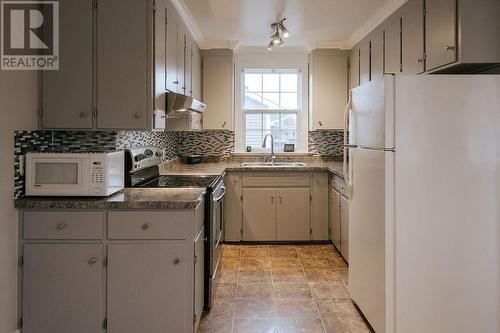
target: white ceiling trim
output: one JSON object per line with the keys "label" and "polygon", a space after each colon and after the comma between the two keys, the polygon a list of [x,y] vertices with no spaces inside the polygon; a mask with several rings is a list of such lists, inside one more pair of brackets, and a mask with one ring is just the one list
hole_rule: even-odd
{"label": "white ceiling trim", "polygon": [[343,42],[342,49],[350,49],[354,46],[371,32],[394,13],[403,5],[409,0],[392,0],[383,7],[378,11],[364,24],[347,39]]}
{"label": "white ceiling trim", "polygon": [[205,43],[205,40],[200,28],[199,27],[192,16],[189,10],[185,4],[183,0],[170,0],[178,12],[186,26],[189,31],[197,43],[200,45]]}

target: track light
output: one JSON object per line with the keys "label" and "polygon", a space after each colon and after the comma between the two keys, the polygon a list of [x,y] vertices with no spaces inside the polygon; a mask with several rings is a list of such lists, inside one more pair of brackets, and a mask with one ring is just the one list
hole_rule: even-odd
{"label": "track light", "polygon": [[271,36],[271,41],[268,45],[267,48],[268,50],[272,50],[273,46],[277,45],[281,47],[285,45],[285,44],[283,40],[284,39],[288,38],[290,36],[290,32],[288,31],[284,25],[284,20],[285,22],[286,18],[283,18],[283,19],[279,21],[272,24],[271,23],[271,27],[274,31],[274,32]]}

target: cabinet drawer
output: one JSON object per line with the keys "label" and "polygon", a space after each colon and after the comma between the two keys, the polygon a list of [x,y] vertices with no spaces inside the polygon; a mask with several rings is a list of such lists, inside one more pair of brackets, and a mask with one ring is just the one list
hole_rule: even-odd
{"label": "cabinet drawer", "polygon": [[346,184],[344,180],[344,179],[341,178],[337,176],[333,176],[332,179],[332,187],[345,196],[348,196]]}
{"label": "cabinet drawer", "polygon": [[242,183],[244,187],[310,187],[310,173],[296,173],[276,174],[264,173],[262,174],[244,174]]}
{"label": "cabinet drawer", "polygon": [[64,211],[26,211],[24,214],[24,239],[71,239],[75,240],[80,239],[86,240],[101,239],[103,236],[104,214],[102,212]]}
{"label": "cabinet drawer", "polygon": [[157,240],[164,239],[179,240],[186,239],[188,222],[187,219],[189,215],[184,211],[116,211],[108,213],[108,239],[146,239]]}

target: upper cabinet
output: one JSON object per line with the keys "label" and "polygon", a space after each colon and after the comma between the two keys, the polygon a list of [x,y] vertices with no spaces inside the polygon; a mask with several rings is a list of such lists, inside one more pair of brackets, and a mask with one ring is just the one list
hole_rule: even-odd
{"label": "upper cabinet", "polygon": [[400,73],[401,69],[401,19],[400,15],[396,15],[388,20],[384,25],[383,35],[384,39],[384,74],[393,74]]}
{"label": "upper cabinet", "polygon": [[358,46],[356,46],[351,50],[350,55],[350,66],[349,64],[350,72],[350,87],[351,89],[356,87],[359,86],[360,82],[360,50]]}
{"label": "upper cabinet", "polygon": [[193,76],[199,81],[201,69],[198,62],[193,64],[193,56],[199,52],[198,46],[188,32],[170,0],[60,0],[60,70],[41,74],[41,93],[40,124],[43,129],[107,129],[160,130],[165,129],[165,92],[169,90],[189,95],[201,94],[200,84],[193,85]]}
{"label": "upper cabinet", "polygon": [[371,72],[370,65],[370,40],[367,38],[365,39],[359,43],[359,52],[360,64],[359,68],[360,74],[359,72],[360,80],[360,85],[366,83],[370,81],[370,70]]}
{"label": "upper cabinet", "polygon": [[377,29],[370,34],[370,81],[380,77],[384,74],[384,41],[383,30]]}
{"label": "upper cabinet", "polygon": [[426,53],[427,57],[426,62],[428,70],[430,70],[455,62],[458,54],[456,24],[457,0],[433,0],[431,1],[426,1],[425,27],[426,27],[425,39]]}
{"label": "upper cabinet", "polygon": [[228,49],[213,49],[202,51],[202,70],[203,102],[208,106],[203,115],[203,129],[212,130],[233,130],[233,107],[234,103],[233,98],[234,94],[233,73],[234,66],[233,59],[233,51]]}
{"label": "upper cabinet", "polygon": [[348,80],[348,64],[349,52],[345,51],[324,49],[318,49],[311,52],[310,63],[310,130],[333,129],[341,129],[344,125],[344,112],[348,97],[348,91],[349,87]]}
{"label": "upper cabinet", "polygon": [[401,21],[401,72],[404,74],[419,74],[425,71],[424,31],[424,0],[409,0],[402,8],[398,17]]}

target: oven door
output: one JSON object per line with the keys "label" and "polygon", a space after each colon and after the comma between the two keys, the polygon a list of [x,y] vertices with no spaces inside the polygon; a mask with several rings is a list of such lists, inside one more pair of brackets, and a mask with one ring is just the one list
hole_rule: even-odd
{"label": "oven door", "polygon": [[90,180],[89,177],[89,162],[88,158],[82,155],[78,156],[67,154],[55,154],[51,156],[40,154],[27,154],[26,169],[26,185],[25,189],[26,195],[45,196],[82,196],[89,195]]}
{"label": "oven door", "polygon": [[217,271],[217,268],[221,258],[222,254],[223,231],[224,229],[224,199],[226,190],[222,181],[214,190],[212,197],[212,222],[211,229],[212,227],[211,242],[212,251],[211,266],[211,276],[214,277]]}

